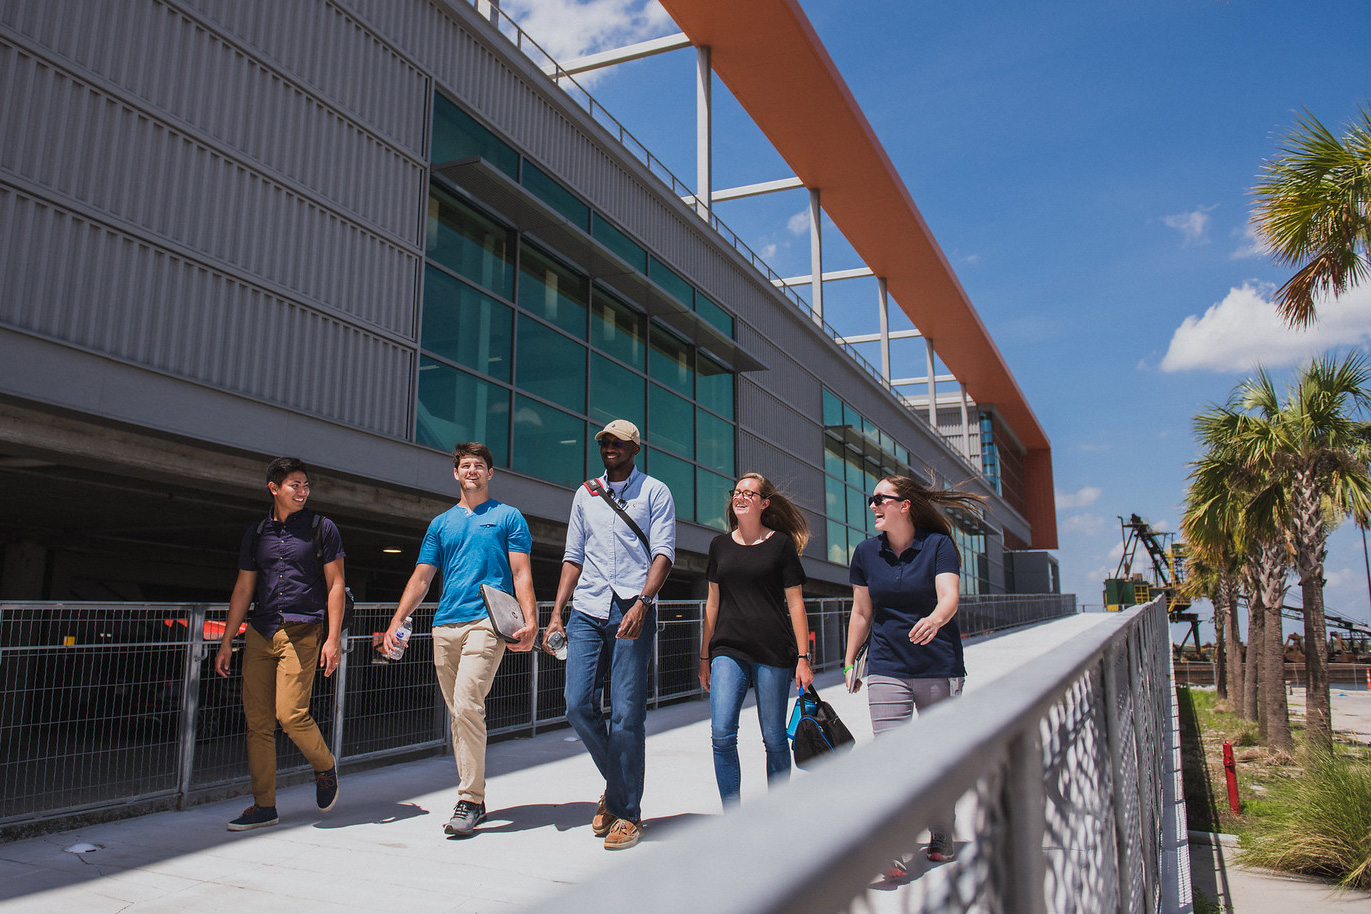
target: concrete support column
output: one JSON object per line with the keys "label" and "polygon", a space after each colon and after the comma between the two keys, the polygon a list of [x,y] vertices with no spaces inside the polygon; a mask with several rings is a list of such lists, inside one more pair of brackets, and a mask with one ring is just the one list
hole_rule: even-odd
{"label": "concrete support column", "polygon": [[937,425],[936,384],[933,339],[925,337],[928,403],[927,404],[927,414],[929,425],[936,431]]}
{"label": "concrete support column", "polygon": [[709,222],[712,205],[712,74],[710,46],[699,46],[696,55],[697,81],[697,149],[696,210],[701,217]]}
{"label": "concrete support column", "polygon": [[885,277],[878,277],[878,308],[880,343],[881,371],[883,377],[888,384],[892,381],[890,347],[887,281]]}
{"label": "concrete support column", "polygon": [[811,283],[812,309],[815,321],[822,326],[824,318],[823,295],[823,267],[821,229],[821,220],[822,214],[819,189],[811,188],[809,204],[811,220]]}
{"label": "concrete support column", "polygon": [[971,459],[971,433],[969,425],[969,408],[967,388],[965,382],[960,382],[961,404],[961,420],[963,432],[963,453],[969,462]]}

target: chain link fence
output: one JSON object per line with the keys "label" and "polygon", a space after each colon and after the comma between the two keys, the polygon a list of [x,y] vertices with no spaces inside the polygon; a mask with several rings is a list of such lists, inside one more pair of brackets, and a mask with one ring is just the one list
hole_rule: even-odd
{"label": "chain link fence", "polygon": [[[75,818],[103,818],[199,802],[248,791],[241,696],[241,640],[237,640],[228,678],[218,676],[212,668],[227,616],[226,604],[0,602],[0,840],[50,828]],[[341,763],[347,765],[446,751],[449,735],[446,711],[432,670],[431,603],[420,608],[408,650],[401,662],[380,662],[373,639],[390,621],[393,604],[358,604],[342,665],[332,677],[317,676],[310,710]],[[506,654],[487,702],[487,721],[492,739],[565,725],[564,663],[538,652]],[[658,605],[658,632],[651,672],[651,707],[702,696],[697,679],[702,602],[665,600]],[[958,614],[967,637],[1073,614],[1074,596],[1043,595],[1010,597],[964,597]],[[818,671],[840,666],[845,652],[849,599],[807,600]],[[289,740],[278,733],[278,767],[282,784],[308,777],[311,769]],[[548,621],[551,604],[540,604],[540,624]]]}

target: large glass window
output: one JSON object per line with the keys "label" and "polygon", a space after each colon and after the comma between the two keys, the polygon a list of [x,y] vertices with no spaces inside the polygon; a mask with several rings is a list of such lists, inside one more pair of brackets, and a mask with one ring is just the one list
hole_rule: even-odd
{"label": "large glass window", "polygon": [[679,518],[695,519],[695,470],[691,463],[653,448],[648,448],[646,472],[665,483],[671,491]]}
{"label": "large glass window", "polygon": [[549,327],[526,316],[520,316],[518,323],[516,384],[521,389],[583,414],[586,407],[586,364],[587,352],[584,346]]}
{"label": "large glass window", "polygon": [[649,375],[655,380],[688,397],[694,397],[693,373],[691,363],[692,352],[690,347],[674,335],[663,329],[653,326],[651,333],[651,349],[649,357]]}
{"label": "large glass window", "polygon": [[522,184],[531,192],[564,216],[573,224],[583,231],[589,231],[590,208],[540,169],[526,160],[523,164]]}
{"label": "large glass window", "polygon": [[584,420],[520,395],[516,395],[513,425],[513,455],[512,468],[528,475],[573,488],[585,480],[586,433]]}
{"label": "large glass window", "polygon": [[421,337],[424,349],[446,359],[506,381],[510,379],[511,363],[512,309],[429,264],[425,271],[425,279]]}
{"label": "large glass window", "polygon": [[734,336],[734,318],[713,301],[701,294],[697,293],[695,298],[697,314],[703,319],[730,339]]}
{"label": "large glass window", "polygon": [[721,473],[730,474],[734,473],[734,442],[735,432],[734,425],[703,410],[698,410],[696,416],[696,457],[701,465]]}
{"label": "large glass window", "polygon": [[647,257],[645,249],[633,241],[616,227],[597,213],[592,212],[591,221],[593,237],[607,248],[639,272],[646,273]]}
{"label": "large glass window", "polygon": [[678,300],[687,308],[693,310],[694,306],[694,290],[690,283],[655,257],[649,257],[649,277],[668,293]]}
{"label": "large glass window", "polygon": [[519,154],[499,139],[489,130],[449,100],[437,94],[435,98],[431,151],[431,159],[435,164],[470,157],[482,157],[512,178],[518,178]]}
{"label": "large glass window", "polygon": [[697,360],[696,395],[699,403],[728,419],[734,418],[734,376],[729,370],[704,354],[699,354]]}
{"label": "large glass window", "polygon": [[589,413],[592,423],[602,427],[615,419],[625,418],[642,428],[646,428],[646,383],[643,377],[598,354],[592,354],[589,402]]}
{"label": "large glass window", "polygon": [[588,279],[533,247],[525,243],[521,249],[518,304],[531,313],[579,338],[585,339],[588,295]]}
{"label": "large glass window", "polygon": [[699,468],[696,473],[697,491],[696,519],[699,523],[722,530],[727,530],[726,510],[729,492],[735,480],[730,477],[721,476]]}
{"label": "large glass window", "polygon": [[[600,469],[599,452],[590,435],[612,419],[625,418],[639,425],[651,447],[640,456],[640,466],[672,487],[679,518],[723,528],[727,493],[736,470],[736,384],[733,371],[606,287],[597,287],[578,257],[544,248],[447,182],[464,180],[457,174],[434,174],[427,213],[416,429],[417,442],[447,451],[459,440],[482,440],[490,446],[499,465],[572,488]],[[435,96],[430,154],[435,163],[478,156],[520,183],[524,191],[584,231],[606,252],[613,253],[724,335],[733,337],[733,317],[647,249],[452,101]]]}
{"label": "large glass window", "polygon": [[420,360],[416,441],[449,452],[458,442],[481,441],[489,447],[497,464],[508,465],[509,413],[510,395],[507,389],[423,356]]}
{"label": "large glass window", "polygon": [[650,387],[648,416],[649,428],[648,437],[656,446],[670,450],[686,458],[694,457],[694,409],[688,401],[652,383]]}
{"label": "large glass window", "polygon": [[511,299],[513,294],[513,234],[511,230],[480,213],[455,197],[435,188],[430,196],[426,235],[426,256],[504,299]]}
{"label": "large glass window", "polygon": [[645,316],[598,287],[593,294],[591,325],[591,341],[593,345],[623,362],[641,371],[645,366],[646,343]]}

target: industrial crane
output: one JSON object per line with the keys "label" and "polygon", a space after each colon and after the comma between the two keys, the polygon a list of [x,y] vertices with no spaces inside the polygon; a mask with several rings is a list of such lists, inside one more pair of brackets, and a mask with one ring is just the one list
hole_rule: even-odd
{"label": "industrial crane", "polygon": [[[1165,596],[1169,621],[1189,623],[1191,629],[1182,640],[1181,647],[1193,636],[1195,650],[1200,647],[1197,613],[1188,612],[1192,602],[1183,594],[1181,586],[1185,579],[1187,551],[1184,542],[1177,540],[1174,533],[1156,531],[1134,512],[1127,521],[1119,517],[1124,545],[1122,555],[1114,576],[1104,581],[1104,602],[1106,611],[1118,611],[1128,606],[1147,602],[1160,594]],[[1150,576],[1134,568],[1135,560],[1140,544],[1144,549],[1151,567]]]}

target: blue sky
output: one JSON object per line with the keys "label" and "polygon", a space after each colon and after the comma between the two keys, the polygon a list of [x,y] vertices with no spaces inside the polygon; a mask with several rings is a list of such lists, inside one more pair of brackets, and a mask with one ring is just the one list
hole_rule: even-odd
{"label": "blue sky", "polygon": [[[1053,443],[1063,588],[1098,606],[1102,579],[1115,570],[1122,544],[1117,517],[1136,512],[1161,530],[1175,530],[1194,444],[1190,419],[1205,405],[1221,401],[1260,362],[1283,384],[1294,366],[1315,354],[1371,349],[1371,285],[1325,305],[1315,331],[1293,334],[1277,322],[1268,300],[1287,274],[1258,249],[1248,228],[1250,186],[1302,108],[1339,129],[1371,100],[1371,5],[1363,0],[1165,0],[1036,4],[800,1],[887,151]],[[694,56],[685,50],[595,73],[583,82],[601,103],[687,184],[694,181]],[[551,53],[561,60],[677,31],[657,6],[637,0],[505,0],[503,6]],[[808,242],[802,190],[721,206],[719,215],[783,276],[808,272]],[[790,175],[722,85],[715,84],[715,184],[718,189]],[[1328,560],[1327,608],[1355,620],[1371,621],[1361,535],[1350,524],[1333,535]],[[874,281],[859,280],[826,288],[827,316],[842,334],[875,330]],[[825,232],[827,270],[861,265],[830,227]],[[909,356],[908,376],[923,375],[921,343]]]}

